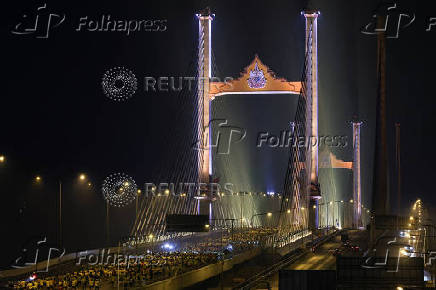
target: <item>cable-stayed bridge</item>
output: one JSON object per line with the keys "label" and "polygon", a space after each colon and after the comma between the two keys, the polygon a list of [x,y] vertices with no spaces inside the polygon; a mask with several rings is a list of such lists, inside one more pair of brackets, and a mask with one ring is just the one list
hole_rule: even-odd
{"label": "cable-stayed bridge", "polygon": [[[361,220],[367,210],[363,207],[360,185],[360,122],[353,122],[353,134],[354,162],[346,162],[338,159],[328,150],[319,151],[318,124],[318,48],[317,39],[318,11],[303,11],[305,22],[305,54],[300,81],[291,81],[276,77],[273,71],[256,55],[251,63],[245,68],[237,79],[223,77],[216,62],[212,47],[212,31],[214,15],[208,9],[197,15],[199,32],[197,46],[193,53],[187,75],[195,76],[195,82],[188,87],[184,85],[176,101],[178,109],[168,144],[172,152],[177,151],[177,158],[161,165],[157,170],[155,185],[160,182],[174,184],[165,190],[152,186],[139,198],[135,223],[131,230],[131,236],[140,241],[168,236],[166,221],[167,215],[208,215],[207,231],[227,229],[242,231],[254,228],[272,228],[272,243],[285,240],[296,233],[316,231],[323,227],[362,227],[366,221]],[[303,145],[287,146],[287,161],[282,173],[283,187],[280,191],[254,190],[250,183],[248,164],[244,169],[244,156],[233,153],[232,142],[244,140],[246,129],[235,126],[222,117],[226,109],[225,99],[241,95],[247,100],[264,95],[271,97],[270,103],[280,96],[289,97],[290,101],[286,138],[298,142],[303,140]],[[353,197],[348,200],[335,200],[336,190],[331,172],[335,167],[353,171]],[[323,178],[319,178],[319,168],[326,168]],[[239,170],[235,170],[234,161],[240,159]]]}

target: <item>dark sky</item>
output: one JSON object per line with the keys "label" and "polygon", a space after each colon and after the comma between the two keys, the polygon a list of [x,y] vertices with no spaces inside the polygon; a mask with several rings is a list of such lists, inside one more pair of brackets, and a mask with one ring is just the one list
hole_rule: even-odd
{"label": "dark sky", "polygon": [[[49,13],[66,14],[65,22],[50,31],[49,39],[36,39],[34,35],[15,35],[10,32],[21,19],[22,14],[34,15],[39,3],[32,1],[8,1],[2,4],[2,79],[0,153],[6,155],[7,161],[0,169],[0,218],[6,238],[0,254],[1,265],[6,265],[19,250],[19,245],[32,235],[43,234],[55,239],[56,219],[57,179],[64,182],[64,228],[67,250],[97,247],[103,243],[105,209],[100,189],[102,180],[110,173],[121,171],[128,173],[140,184],[153,177],[163,162],[177,158],[177,154],[169,151],[168,136],[177,126],[173,121],[178,109],[176,92],[143,92],[142,77],[147,76],[184,76],[194,57],[198,26],[194,13],[209,5],[216,15],[213,25],[213,48],[217,65],[223,76],[238,77],[241,70],[250,63],[256,53],[279,76],[292,81],[300,80],[304,51],[304,20],[300,13],[306,1],[130,1],[46,1]],[[369,206],[371,193],[376,85],[376,45],[375,36],[361,34],[360,28],[369,22],[378,1],[316,1],[312,2],[322,13],[319,19],[319,83],[320,135],[351,135],[350,119],[356,114],[365,122],[362,128],[362,166],[364,203]],[[397,6],[416,17],[415,23],[401,30],[399,39],[389,39],[387,43],[387,78],[388,130],[390,161],[394,158],[394,122],[402,122],[403,209],[420,196],[429,207],[436,203],[431,182],[435,179],[433,146],[435,139],[432,128],[435,120],[434,80],[436,31],[425,32],[429,17],[436,17],[436,8],[427,1],[399,1]],[[123,32],[95,32],[75,31],[80,17],[99,20],[103,14],[119,19],[140,19],[167,20],[165,32],[135,32],[128,36]],[[118,103],[105,98],[101,89],[101,79],[105,71],[117,65],[132,69],[139,81],[138,92],[129,101]],[[134,209],[132,205],[123,209],[110,211],[113,240],[127,233],[132,221]],[[90,190],[76,184],[78,172],[85,172],[93,184]],[[352,160],[351,147],[333,152],[341,159]],[[36,187],[31,181],[37,173],[43,177],[43,184]],[[279,184],[285,177],[279,174],[273,183]],[[279,112],[283,119],[287,112],[286,108]],[[19,216],[19,209],[24,207],[24,214]],[[259,170],[268,169],[258,163]],[[391,183],[396,180],[392,172]]]}

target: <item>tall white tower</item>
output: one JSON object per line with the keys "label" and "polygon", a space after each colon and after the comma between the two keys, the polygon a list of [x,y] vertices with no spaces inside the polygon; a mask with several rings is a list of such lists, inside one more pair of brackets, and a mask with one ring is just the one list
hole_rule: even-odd
{"label": "tall white tower", "polygon": [[210,9],[206,8],[203,12],[196,14],[199,22],[199,34],[198,57],[198,109],[200,112],[199,117],[199,126],[197,134],[199,142],[201,146],[201,150],[199,150],[198,163],[199,183],[209,183],[211,174],[212,176],[212,163],[211,140],[209,124],[210,120],[210,101],[209,97],[210,81],[212,72],[211,67],[211,51],[211,25],[214,15],[210,13]]}
{"label": "tall white tower", "polygon": [[308,10],[303,12],[305,19],[305,49],[307,58],[306,67],[306,125],[306,137],[310,141],[307,154],[306,165],[309,181],[309,190],[308,194],[310,211],[309,212],[309,228],[314,229],[318,228],[319,224],[318,217],[318,201],[321,197],[321,192],[318,179],[318,94],[318,69],[317,46],[317,22],[319,14],[319,11],[312,11]]}
{"label": "tall white tower", "polygon": [[354,203],[353,228],[359,228],[362,224],[361,215],[362,211],[361,190],[361,173],[360,150],[360,130],[362,122],[356,121],[352,121],[353,131],[353,195]]}

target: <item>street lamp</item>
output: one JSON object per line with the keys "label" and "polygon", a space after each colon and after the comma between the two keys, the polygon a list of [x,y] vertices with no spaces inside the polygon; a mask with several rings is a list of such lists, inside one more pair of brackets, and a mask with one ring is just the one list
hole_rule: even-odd
{"label": "street lamp", "polygon": [[0,163],[4,163],[6,158],[5,157],[4,155],[0,155]]}
{"label": "street lamp", "polygon": [[258,213],[251,216],[250,222],[252,229],[253,227],[253,220],[255,216],[268,215],[266,216],[270,217],[272,216],[272,212],[267,212],[265,213]]}
{"label": "street lamp", "polygon": [[[58,240],[59,246],[62,246],[62,183],[61,179],[58,179],[58,189],[59,207],[58,209],[59,213],[58,220],[59,224],[58,233]],[[79,174],[78,178],[80,182],[85,182],[87,178],[86,179],[86,175],[82,173],[83,174]],[[34,179],[37,184],[38,182],[38,184],[42,182],[42,178],[40,175],[36,175]],[[92,184],[90,182],[87,183],[87,184],[89,188]]]}
{"label": "street lamp", "polygon": [[139,197],[141,194],[141,190],[139,189],[138,188],[137,193],[135,200],[135,223],[138,217],[138,201]]}

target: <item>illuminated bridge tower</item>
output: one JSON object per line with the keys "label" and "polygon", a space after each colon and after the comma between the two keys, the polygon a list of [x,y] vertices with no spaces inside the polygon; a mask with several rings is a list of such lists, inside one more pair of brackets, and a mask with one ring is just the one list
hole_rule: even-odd
{"label": "illuminated bridge tower", "polygon": [[198,130],[197,135],[200,142],[200,146],[202,150],[198,150],[198,161],[199,183],[209,183],[212,172],[212,153],[210,147],[210,130],[209,126],[210,118],[210,100],[209,93],[211,76],[212,72],[211,67],[211,56],[212,52],[211,47],[211,24],[214,15],[210,14],[210,9],[206,8],[203,12],[196,15],[199,21],[199,32],[198,55],[198,108],[199,112],[198,117]]}
{"label": "illuminated bridge tower", "polygon": [[[211,40],[212,36],[211,29],[211,25],[214,15],[210,13],[210,9],[207,8],[200,13],[196,15],[199,22],[198,64],[198,120],[197,139],[199,142],[198,158],[198,176],[199,184],[209,184],[212,174],[212,158],[211,139],[210,116],[210,83],[212,75],[212,58],[211,60],[212,53]],[[212,220],[212,199],[210,194],[207,194],[206,197],[198,197],[198,201],[197,214],[209,214],[209,219]]]}
{"label": "illuminated bridge tower", "polygon": [[[307,10],[303,12],[306,21],[305,48],[307,59],[305,71],[306,95],[307,99],[306,104],[306,137],[311,141],[311,137],[318,138],[318,80],[317,35],[317,19],[320,11],[313,11]],[[321,192],[318,177],[318,141],[316,144],[308,146],[306,165],[309,176],[309,188],[308,192],[309,204],[310,209],[315,208],[315,211],[311,210],[309,212],[309,228],[314,229],[318,228],[318,201],[321,197]]]}
{"label": "illuminated bridge tower", "polygon": [[360,129],[362,122],[356,121],[356,120],[352,122],[353,130],[353,198],[354,202],[353,221],[353,228],[358,228],[362,226],[362,221],[361,217],[362,211],[361,185],[361,173],[360,150]]}

